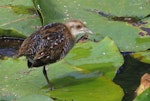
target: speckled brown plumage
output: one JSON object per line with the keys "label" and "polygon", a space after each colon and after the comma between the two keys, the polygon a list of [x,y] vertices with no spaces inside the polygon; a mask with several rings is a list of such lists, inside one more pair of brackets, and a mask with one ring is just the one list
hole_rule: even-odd
{"label": "speckled brown plumage", "polygon": [[[28,62],[32,62],[32,64],[28,66],[30,67],[37,67],[51,63],[55,62],[60,59],[63,58],[64,54],[68,54],[67,53],[73,46],[75,42],[74,38],[73,37],[70,33],[66,26],[64,24],[58,23],[54,23],[56,24],[50,24],[43,27],[36,32],[34,33],[24,41],[19,51],[19,55],[23,55],[27,56],[27,59],[31,59],[32,60]],[[32,61],[33,59],[33,63]]]}
{"label": "speckled brown plumage", "polygon": [[74,20],[69,22],[62,24],[64,23],[59,23],[49,24],[42,27],[37,31],[32,34],[27,38],[25,39],[20,48],[18,53],[17,57],[24,56],[26,56],[28,61],[28,67],[37,67],[44,66],[43,71],[45,77],[46,77],[48,84],[49,82],[45,69],[45,65],[56,62],[64,57],[74,45],[76,36],[81,33],[91,33],[81,21],[77,20]]}

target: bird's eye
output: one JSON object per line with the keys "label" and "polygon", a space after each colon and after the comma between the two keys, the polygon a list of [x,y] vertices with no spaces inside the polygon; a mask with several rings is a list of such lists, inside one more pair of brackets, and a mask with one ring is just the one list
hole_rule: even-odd
{"label": "bird's eye", "polygon": [[76,28],[79,29],[83,26],[80,25],[77,25]]}

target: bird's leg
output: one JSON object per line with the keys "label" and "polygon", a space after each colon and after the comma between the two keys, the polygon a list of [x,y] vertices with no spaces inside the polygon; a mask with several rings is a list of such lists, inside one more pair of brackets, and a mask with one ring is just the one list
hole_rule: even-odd
{"label": "bird's leg", "polygon": [[50,87],[50,90],[53,90],[54,89],[51,82],[50,82],[48,77],[47,74],[46,68],[47,67],[43,66],[43,73],[45,78],[47,82],[49,87]]}
{"label": "bird's leg", "polygon": [[51,86],[51,84],[47,75],[46,67],[44,65],[43,67],[43,73],[46,80],[49,86],[50,84]]}

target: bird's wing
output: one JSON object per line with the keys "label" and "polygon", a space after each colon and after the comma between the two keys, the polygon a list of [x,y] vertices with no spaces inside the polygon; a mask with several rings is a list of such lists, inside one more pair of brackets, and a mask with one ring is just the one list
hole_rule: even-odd
{"label": "bird's wing", "polygon": [[41,38],[40,42],[37,47],[37,50],[33,59],[35,61],[39,61],[39,60],[45,64],[49,62],[50,63],[54,62],[60,59],[63,54],[65,54],[67,48],[66,47],[68,42],[65,40],[67,40],[65,36],[66,34],[67,36],[69,32],[65,25],[61,24],[58,24],[57,26],[50,28],[47,27],[49,26],[43,27],[43,28],[40,33],[41,34]]}
{"label": "bird's wing", "polygon": [[[23,56],[21,55],[32,57],[30,56],[34,56],[38,50],[39,51],[42,47],[43,48],[44,44],[43,46],[40,44],[43,42],[42,38],[46,39],[47,34],[48,35],[53,36],[49,34],[52,34],[52,32],[54,33],[56,29],[55,30],[55,26],[57,29],[56,25],[57,26],[63,25],[60,23],[55,23],[53,24],[49,24],[42,27],[42,28],[35,32],[25,39],[20,48],[18,54],[18,56]],[[45,38],[44,36],[45,34]]]}

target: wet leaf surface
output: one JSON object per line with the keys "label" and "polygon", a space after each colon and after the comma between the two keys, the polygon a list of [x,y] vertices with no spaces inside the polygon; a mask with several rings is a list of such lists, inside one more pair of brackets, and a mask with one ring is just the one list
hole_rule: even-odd
{"label": "wet leaf surface", "polygon": [[[88,42],[83,44],[80,43],[74,47],[74,49],[69,53],[65,59],[55,64],[49,65],[48,73],[52,81],[56,88],[54,91],[49,91],[49,88],[45,85],[45,80],[41,72],[41,68],[28,70],[26,65],[25,58],[21,58],[17,60],[11,59],[0,60],[0,78],[2,82],[0,82],[0,100],[4,100],[8,101],[15,100],[20,100],[18,97],[21,97],[22,100],[32,99],[33,94],[40,94],[41,98],[46,99],[45,101],[49,101],[46,96],[55,98],[55,100],[75,100],[77,99],[82,101],[91,96],[89,100],[96,101],[99,99],[107,98],[106,101],[121,101],[123,94],[122,89],[112,82],[112,78],[113,79],[118,69],[123,63],[123,59],[119,52],[137,52],[137,53],[132,54],[133,57],[145,63],[149,63],[149,51],[145,51],[146,50],[150,48],[150,15],[149,17],[150,2],[146,0],[139,1],[131,0],[116,1],[104,0],[97,2],[97,0],[87,0],[86,2],[83,0],[78,1],[73,0],[71,4],[69,0],[33,0],[33,4],[31,0],[25,1],[12,0],[8,0],[0,3],[0,13],[1,11],[0,20],[0,37],[24,38],[31,33],[41,26],[41,21],[43,25],[53,22],[63,22],[67,21],[71,19],[80,19],[86,22],[88,27],[94,32],[94,39],[97,43],[92,42]],[[125,69],[122,73],[117,75],[118,79],[117,85],[118,83],[124,89],[125,95],[122,101],[129,101],[133,99],[134,95],[134,91],[138,85],[140,78],[142,74],[149,71],[149,64],[140,63],[140,67],[146,70],[141,69],[136,61],[129,62],[130,58],[124,65]],[[135,101],[148,101],[149,90],[148,93],[144,93],[137,97]],[[9,50],[8,46],[12,47],[16,46],[10,44],[6,41],[0,40],[4,42],[4,44],[0,44],[0,48],[3,49]],[[92,12],[88,10],[97,10],[102,12],[103,16],[98,13]],[[84,93],[82,98],[78,92]],[[0,51],[3,55],[5,50]],[[34,6],[35,6],[37,11],[35,11]],[[13,41],[7,40],[11,43]],[[117,90],[119,92],[113,92]],[[105,37],[104,41],[102,39]],[[114,44],[116,42],[117,46]],[[139,52],[140,51],[144,51],[145,52]],[[119,50],[117,48],[118,46]]]}
{"label": "wet leaf surface", "polygon": [[26,37],[26,36],[30,34],[35,30],[37,30],[36,27],[40,25],[40,19],[37,14],[35,9],[31,0],[24,1],[12,0],[8,0],[6,1],[1,1],[0,6],[0,13],[1,11],[0,18],[0,58],[11,57],[15,55],[22,42]]}
{"label": "wet leaf surface", "polygon": [[[88,42],[83,44],[79,44],[75,47],[74,48],[70,53],[65,59],[66,62],[70,64],[86,70],[92,71],[99,70],[99,71],[103,72],[103,74],[112,79],[115,75],[119,65],[120,66],[121,66],[123,62],[123,59],[118,49],[115,45],[115,44],[110,38],[106,37],[100,42],[96,43],[92,42]],[[106,66],[108,68],[106,72],[105,71]],[[75,61],[77,62],[74,62]]]}
{"label": "wet leaf surface", "polygon": [[[46,95],[50,97],[55,98],[58,100],[69,99],[79,99],[79,101],[82,101],[82,99],[87,99],[87,101],[90,101],[94,99],[97,101],[97,99],[104,99],[103,95],[105,95],[105,99],[109,99],[106,101],[111,101],[111,99],[114,99],[114,101],[119,101],[122,99],[123,93],[121,88],[112,82],[112,79],[116,73],[118,68],[122,65],[123,61],[123,59],[116,46],[112,40],[107,37],[104,40],[98,43],[89,42],[85,43],[80,43],[76,45],[73,49],[67,56],[65,59],[53,64],[49,65],[48,74],[54,86],[54,91],[49,91],[49,87],[46,86],[46,82],[43,75],[42,74],[42,68],[34,69],[27,69],[26,62],[25,58],[22,57],[22,58],[14,60],[15,59],[1,60],[0,63],[0,70],[1,68],[0,75],[0,79],[4,82],[0,82],[0,90],[2,91],[0,94],[2,96],[9,94],[16,96],[17,99],[18,97],[19,96],[23,96],[27,95],[34,94]],[[77,65],[79,61],[78,59],[82,58],[82,55],[75,55],[75,54],[77,50],[79,54],[85,52],[86,56],[79,65]],[[105,60],[105,55],[100,55],[103,50],[106,54],[111,56],[110,60]],[[97,54],[98,55],[97,60],[93,60],[94,58],[95,57],[91,55],[94,55],[93,50],[95,50],[98,49]],[[92,98],[88,100],[86,96],[90,94]],[[79,93],[78,92],[84,93],[86,95],[81,97]],[[63,96],[62,94],[64,89],[69,90],[69,92],[65,91]],[[103,64],[99,66],[98,65],[94,66],[95,63],[99,64]],[[113,92],[117,90],[119,92],[113,93]],[[118,61],[118,63],[115,62],[116,58]],[[86,64],[88,64],[88,66],[86,69]],[[71,89],[72,93],[71,95],[70,91]],[[84,62],[86,61],[91,61],[89,62]],[[108,63],[111,61],[111,64]],[[79,96],[77,95],[75,94],[79,94]],[[68,97],[65,96],[70,96]]]}
{"label": "wet leaf surface", "polygon": [[[122,96],[122,91],[120,91],[120,88],[112,82],[104,77],[100,77],[100,78],[93,79],[87,78],[89,79],[79,79],[75,80],[75,82],[70,84],[69,86],[66,86],[62,88],[53,90],[50,95],[54,98],[56,98],[56,101],[62,100],[63,101],[94,101],[101,101],[99,100],[104,101],[104,100],[109,101],[121,101],[122,98],[121,97],[117,97],[120,96]],[[119,92],[114,92],[117,90]],[[71,81],[70,78],[69,80]],[[114,96],[117,95],[118,95],[118,96]],[[72,79],[73,81],[73,78]]]}
{"label": "wet leaf surface", "polygon": [[142,62],[150,64],[150,51],[148,50],[149,51],[141,52],[137,52],[132,54],[131,56],[132,56],[136,59]]}
{"label": "wet leaf surface", "polygon": [[150,88],[145,91],[143,93],[133,100],[134,101],[149,101],[150,95]]}
{"label": "wet leaf surface", "polygon": [[[0,28],[4,30],[9,29],[11,29],[13,31],[17,31],[17,33],[21,33],[22,34],[27,35],[31,34],[34,30],[37,30],[33,27],[38,26],[40,26],[40,20],[36,12],[35,11],[33,4],[31,0],[22,1],[14,0],[9,0],[5,1],[5,0],[4,1],[0,3],[0,13],[1,11],[0,18],[1,18],[0,21]],[[5,33],[0,32],[0,36]],[[8,36],[7,34],[4,35]]]}
{"label": "wet leaf surface", "polygon": [[[139,1],[135,2],[134,0],[125,0],[121,2],[117,0],[115,4],[113,1],[107,0],[103,0],[99,2],[96,1],[98,0],[92,0],[94,1],[88,0],[87,0],[86,4],[84,0],[80,0],[80,1],[75,0],[71,3],[66,0],[44,0],[46,1],[39,0],[35,0],[35,6],[39,11],[40,12],[43,19],[43,23],[46,24],[52,22],[63,22],[72,19],[80,19],[86,22],[87,22],[87,26],[95,33],[95,37],[97,41],[101,40],[103,37],[108,36],[112,38],[118,46],[120,50],[124,52],[124,51],[128,52],[133,51],[140,51],[145,50],[149,48],[149,41],[143,41],[149,39],[150,39],[148,33],[143,29],[147,28],[146,29],[148,28],[144,26],[150,26],[148,14],[149,15],[150,4],[147,0]],[[131,18],[140,19],[141,23],[133,23],[131,24],[127,22],[117,21],[111,20],[99,15],[98,13],[92,12],[88,10],[97,10],[105,13],[106,14],[115,16],[119,18],[126,18],[127,21]],[[142,43],[137,40],[138,39],[143,39]],[[51,4],[51,6],[48,5]],[[52,13],[47,13],[50,12]]]}
{"label": "wet leaf surface", "polygon": [[18,99],[15,101],[55,101],[50,98],[46,96],[42,95],[37,95],[33,94],[33,95],[26,96]]}

